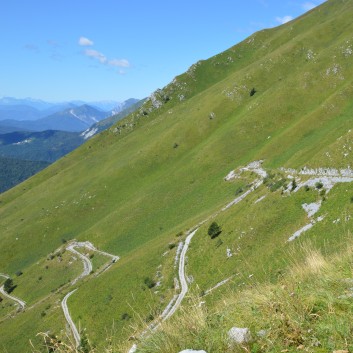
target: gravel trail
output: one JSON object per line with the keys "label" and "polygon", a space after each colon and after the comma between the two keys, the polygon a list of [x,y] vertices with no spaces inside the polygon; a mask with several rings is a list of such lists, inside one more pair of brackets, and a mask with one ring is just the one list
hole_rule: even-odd
{"label": "gravel trail", "polygon": [[68,298],[78,289],[75,289],[67,294],[63,299],[61,303],[61,304],[64,314],[66,320],[69,325],[76,343],[76,347],[79,347],[81,339],[80,335],[71,317],[68,309],[67,302]]}

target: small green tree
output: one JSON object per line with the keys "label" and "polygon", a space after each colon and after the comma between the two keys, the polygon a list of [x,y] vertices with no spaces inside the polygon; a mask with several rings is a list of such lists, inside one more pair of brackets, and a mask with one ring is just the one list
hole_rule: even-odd
{"label": "small green tree", "polygon": [[315,187],[318,189],[321,189],[323,187],[323,183],[320,181],[315,183]]}
{"label": "small green tree", "polygon": [[92,348],[89,341],[87,336],[85,332],[81,333],[81,339],[79,349],[78,351],[84,353],[88,353],[92,352]]}
{"label": "small green tree", "polygon": [[293,191],[297,188],[297,184],[295,179],[293,179],[291,185],[291,190]]}
{"label": "small green tree", "polygon": [[255,88],[251,88],[253,89],[250,91],[250,97],[254,96],[256,92],[257,92]]}
{"label": "small green tree", "polygon": [[154,287],[156,284],[150,277],[146,277],[144,280],[145,285],[150,289]]}
{"label": "small green tree", "polygon": [[211,238],[212,239],[216,238],[222,231],[221,227],[217,224],[219,223],[215,222],[216,221],[212,222],[208,229],[208,234]]}
{"label": "small green tree", "polygon": [[6,279],[6,280],[4,284],[4,291],[8,293],[12,293],[10,292],[14,289],[13,280],[10,278]]}

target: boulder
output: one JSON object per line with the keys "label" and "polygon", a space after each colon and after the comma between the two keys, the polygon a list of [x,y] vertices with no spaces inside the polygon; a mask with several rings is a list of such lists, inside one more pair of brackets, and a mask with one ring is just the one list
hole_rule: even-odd
{"label": "boulder", "polygon": [[233,343],[240,344],[247,343],[251,341],[251,333],[249,329],[248,328],[244,328],[232,327],[228,332],[228,337],[232,344]]}

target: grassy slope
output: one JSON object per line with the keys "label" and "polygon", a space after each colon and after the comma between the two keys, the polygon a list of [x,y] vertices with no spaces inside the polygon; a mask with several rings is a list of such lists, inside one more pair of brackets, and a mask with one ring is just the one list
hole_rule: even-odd
{"label": "grassy slope", "polygon": [[[1,196],[1,245],[0,270],[11,274],[20,269],[24,272],[21,285],[23,294],[33,286],[30,268],[61,245],[61,238],[88,240],[105,250],[121,256],[121,260],[103,276],[84,282],[69,302],[74,319],[86,327],[95,343],[102,344],[106,328],[110,328],[114,319],[117,338],[126,338],[132,333],[128,326],[137,320],[137,313],[144,318],[161,310],[172,294],[170,265],[174,252],[162,257],[169,242],[176,242],[175,234],[192,226],[232,199],[239,184],[223,182],[223,178],[231,169],[263,157],[266,167],[300,167],[304,165],[339,167],[350,164],[351,156],[342,157],[339,137],[348,138],[347,132],[352,126],[353,107],[349,98],[352,92],[352,56],[349,49],[353,44],[351,19],[352,5],[346,1],[330,1],[318,9],[287,25],[259,32],[233,48],[208,60],[199,63],[154,96],[164,104],[157,110],[149,101],[137,112],[101,134],[25,183]],[[248,273],[258,271],[257,278],[281,266],[282,246],[272,247],[279,238],[285,240],[297,226],[305,224],[305,214],[300,205],[304,200],[316,198],[314,194],[299,193],[295,198],[283,199],[276,193],[255,206],[245,202],[221,216],[220,221],[228,235],[230,245],[235,246],[238,232],[255,228],[253,238],[244,240],[244,259],[254,258],[254,262],[233,260],[224,264],[217,270],[212,270],[225,257],[224,246],[217,248],[197,237],[190,253],[190,271],[203,291],[236,270]],[[0,343],[11,352],[16,327],[22,326],[22,336],[17,338],[17,346],[26,347],[29,337],[41,330],[50,329],[58,333],[63,329],[63,318],[50,320],[61,316],[60,307],[41,320],[37,307],[2,323]],[[144,286],[143,281],[146,276],[154,277],[160,263],[167,279],[158,295]],[[330,212],[342,212],[333,206],[345,199],[343,207],[351,207],[343,190],[330,194]],[[328,220],[319,225],[320,233],[313,229],[312,234],[338,235]],[[133,321],[122,321],[119,316],[128,311]],[[259,243],[256,234],[262,234],[265,228],[266,241]],[[278,264],[268,261],[278,254]],[[252,98],[249,93],[253,87],[258,91]],[[326,152],[341,158],[327,158]],[[249,216],[248,210],[257,214],[256,218]],[[53,309],[54,299],[48,298]],[[205,276],[205,267],[211,275]]]}

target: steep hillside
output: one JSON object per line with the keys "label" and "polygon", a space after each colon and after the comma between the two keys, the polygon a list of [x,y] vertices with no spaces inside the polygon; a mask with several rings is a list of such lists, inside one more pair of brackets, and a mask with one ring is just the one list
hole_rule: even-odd
{"label": "steep hillside", "polygon": [[[13,277],[15,287],[12,294],[26,302],[26,308],[16,313],[6,303],[0,307],[1,346],[9,352],[30,351],[28,339],[38,346],[41,342],[35,333],[50,331],[66,341],[66,303],[74,323],[85,332],[98,351],[103,351],[111,332],[116,351],[126,352],[134,342],[140,350],[149,335],[141,335],[146,325],[169,319],[173,312],[165,309],[173,298],[188,310],[195,304],[182,296],[191,293],[210,310],[218,307],[222,292],[237,296],[239,291],[276,283],[289,273],[291,263],[304,261],[306,255],[300,252],[302,239],[312,241],[312,247],[333,257],[345,248],[353,220],[352,183],[353,179],[351,145],[353,121],[353,38],[352,1],[332,0],[286,25],[256,33],[243,42],[212,58],[197,63],[167,86],[153,94],[138,110],[26,182],[0,196],[0,272]],[[284,339],[259,351],[275,351],[279,347],[295,352],[299,344]],[[348,348],[353,349],[351,338],[342,334],[330,341],[329,349],[341,349],[345,339]],[[189,343],[202,348],[196,334],[193,340],[171,345],[171,352],[180,352]],[[220,224],[222,232],[207,234],[213,220]],[[224,345],[204,347],[210,352],[224,352]],[[240,325],[247,325],[247,317],[243,313]],[[346,305],[347,317],[352,314],[352,306]],[[223,321],[224,329],[229,329],[230,321]],[[222,319],[218,316],[213,322],[219,326]],[[312,345],[311,351],[326,351]],[[339,274],[352,278],[348,270]]]}

